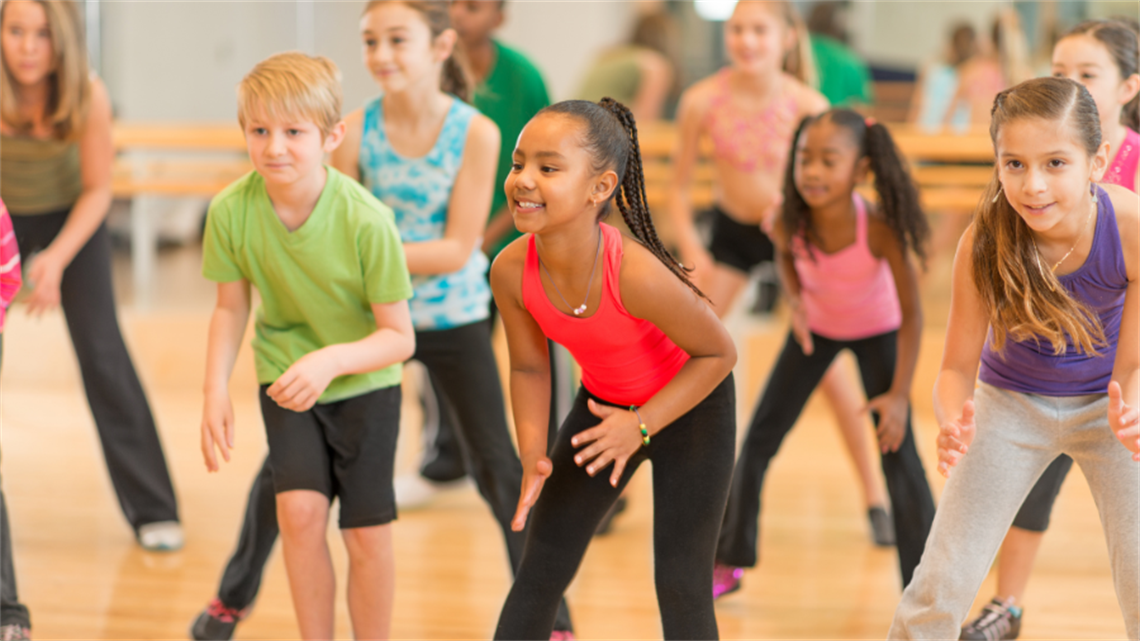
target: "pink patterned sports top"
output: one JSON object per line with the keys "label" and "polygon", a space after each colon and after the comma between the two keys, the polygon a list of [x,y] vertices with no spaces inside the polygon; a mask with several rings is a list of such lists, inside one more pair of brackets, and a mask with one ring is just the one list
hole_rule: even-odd
{"label": "pink patterned sports top", "polygon": [[856,238],[854,243],[828,255],[815,246],[809,249],[799,233],[790,240],[796,272],[802,287],[802,299],[811,332],[835,340],[859,340],[899,329],[902,321],[901,307],[892,273],[886,260],[873,255],[867,242],[868,228],[866,205],[862,198],[853,194],[856,213]]}
{"label": "pink patterned sports top", "polygon": [[583,384],[590,392],[607,401],[620,405],[642,405],[669,382],[689,359],[688,355],[651,322],[631,316],[622,303],[619,284],[623,249],[621,232],[603,222],[600,226],[603,239],[603,284],[599,307],[592,315],[584,318],[571,316],[555,307],[543,288],[534,236],[529,237],[522,284],[523,304],[548,338],[566,347],[581,367]]}
{"label": "pink patterned sports top", "polygon": [[798,108],[792,96],[786,91],[772,100],[766,108],[757,112],[743,112],[733,106],[730,83],[731,69],[725,68],[719,72],[716,79],[717,89],[706,116],[705,125],[713,144],[716,157],[729,163],[742,171],[751,172],[761,167],[767,171],[782,172],[786,162],[797,123]]}
{"label": "pink patterned sports top", "polygon": [[1101,182],[1119,185],[1137,193],[1136,177],[1138,164],[1140,164],[1140,133],[1126,127],[1126,135],[1120,148],[1116,153]]}

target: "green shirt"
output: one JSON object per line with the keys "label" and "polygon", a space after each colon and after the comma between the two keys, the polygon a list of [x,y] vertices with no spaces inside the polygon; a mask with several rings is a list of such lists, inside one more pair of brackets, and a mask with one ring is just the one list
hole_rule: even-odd
{"label": "green shirt", "polygon": [[854,103],[871,104],[873,100],[871,81],[869,70],[864,61],[842,43],[829,37],[813,33],[810,37],[812,52],[820,78],[820,91],[833,106],[849,106]]}
{"label": "green shirt", "polygon": [[[474,106],[498,126],[502,140],[491,211],[493,217],[506,206],[504,183],[510,170],[513,152],[522,129],[537,112],[551,103],[543,79],[537,68],[520,52],[508,47],[497,41],[493,41],[496,51],[495,63],[486,79],[476,87],[473,99]],[[510,242],[521,235],[512,227],[510,232],[496,243],[491,258]]]}
{"label": "green shirt", "polygon": [[[275,213],[261,176],[253,171],[227,187],[213,199],[209,209],[203,247],[203,275],[210,280],[222,283],[245,279],[258,289],[262,304],[257,311],[253,344],[258,382],[270,385],[302,356],[326,346],[357,341],[377,331],[371,305],[403,301],[413,296],[409,275],[393,212],[358,183],[327,167],[327,182],[310,216],[301,227],[290,233]],[[374,372],[336,377],[317,401],[324,404],[399,384],[403,366],[398,363]]]}

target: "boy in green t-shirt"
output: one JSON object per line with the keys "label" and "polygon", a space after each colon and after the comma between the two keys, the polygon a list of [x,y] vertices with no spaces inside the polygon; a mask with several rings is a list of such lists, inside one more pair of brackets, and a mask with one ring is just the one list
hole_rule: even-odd
{"label": "boy in green t-shirt", "polygon": [[217,304],[210,323],[201,447],[209,471],[218,471],[217,450],[227,462],[234,444],[234,418],[227,385],[251,309],[251,283],[261,295],[253,344],[284,554],[298,623],[303,638],[333,638],[335,581],[325,531],[331,499],[340,497],[340,525],[350,560],[349,607],[356,638],[386,638],[389,632],[394,588],[390,523],[395,517],[392,480],[400,401],[401,363],[413,354],[415,340],[407,303],[413,292],[393,214],[358,183],[323,165],[323,157],[341,142],[346,128],[340,117],[341,90],[336,67],[328,59],[287,52],[260,62],[239,84],[239,118],[255,170],[222,191],[210,205],[204,243],[203,275],[218,283]]}

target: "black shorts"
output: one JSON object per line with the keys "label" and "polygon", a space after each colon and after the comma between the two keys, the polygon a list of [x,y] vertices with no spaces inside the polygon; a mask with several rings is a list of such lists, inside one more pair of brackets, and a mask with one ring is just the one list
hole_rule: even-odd
{"label": "black shorts", "polygon": [[374,526],[389,523],[397,517],[393,486],[394,463],[400,415],[401,389],[399,385],[380,389],[340,401],[315,405],[308,411],[296,412],[282,408],[265,393],[269,385],[261,385],[259,394],[269,447],[269,458],[276,494],[293,490],[314,490],[331,499],[340,498],[339,526],[343,529]]}
{"label": "black shorts", "polygon": [[718,206],[714,205],[710,210],[712,218],[712,234],[709,250],[715,262],[747,274],[756,266],[765,262],[771,262],[774,258],[775,251],[773,243],[757,224],[746,225],[738,222],[730,217]]}

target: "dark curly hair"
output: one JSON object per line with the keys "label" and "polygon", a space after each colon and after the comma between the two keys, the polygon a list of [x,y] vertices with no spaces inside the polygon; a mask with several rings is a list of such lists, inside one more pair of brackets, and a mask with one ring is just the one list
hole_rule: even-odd
{"label": "dark curly hair", "polygon": [[609,199],[601,205],[598,220],[602,220],[610,214],[610,201],[615,202],[624,220],[639,242],[648,249],[693,291],[703,298],[707,298],[693,283],[688,275],[689,269],[684,267],[666,248],[657,235],[650,212],[646,203],[645,184],[636,124],[633,115],[627,107],[607,96],[597,103],[583,100],[570,100],[557,103],[541,110],[539,114],[557,114],[575,118],[584,125],[583,145],[590,154],[594,170],[598,172],[613,169],[618,175],[618,186]]}
{"label": "dark curly hair", "polygon": [[930,234],[929,225],[920,205],[918,192],[903,159],[886,127],[848,109],[833,109],[817,116],[808,116],[801,121],[796,131],[786,167],[782,216],[786,236],[801,235],[810,253],[812,238],[816,237],[809,206],[798,191],[794,181],[796,143],[808,128],[817,122],[828,121],[849,131],[859,150],[860,157],[868,157],[874,177],[874,186],[879,198],[879,210],[905,250],[914,251],[924,267],[927,259],[926,244]]}

